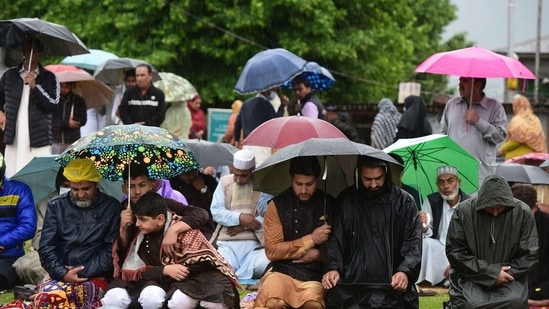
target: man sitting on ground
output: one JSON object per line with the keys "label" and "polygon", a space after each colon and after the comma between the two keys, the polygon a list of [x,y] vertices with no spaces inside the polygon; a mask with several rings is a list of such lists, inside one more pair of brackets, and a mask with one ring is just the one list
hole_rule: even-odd
{"label": "man sitting on ground", "polygon": [[432,285],[440,285],[447,288],[449,285],[447,278],[449,274],[449,263],[446,257],[445,248],[446,238],[449,224],[453,214],[458,204],[462,201],[469,198],[460,188],[461,181],[459,177],[457,168],[447,165],[437,168],[437,183],[438,191],[427,196],[419,213],[419,218],[422,223],[423,241],[421,269],[417,283],[427,281]]}

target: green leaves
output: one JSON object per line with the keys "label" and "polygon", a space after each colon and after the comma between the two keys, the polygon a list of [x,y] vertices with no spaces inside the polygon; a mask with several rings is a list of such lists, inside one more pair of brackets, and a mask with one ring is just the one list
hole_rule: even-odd
{"label": "green leaves", "polygon": [[224,102],[228,105],[239,96],[232,90],[244,65],[249,58],[265,48],[283,47],[310,61],[315,61],[332,71],[337,81],[333,89],[319,95],[335,103],[377,103],[381,97],[397,98],[399,82],[417,79],[426,91],[445,90],[444,76],[425,75],[416,77],[413,71],[416,66],[431,54],[452,48],[461,48],[466,42],[464,35],[451,40],[446,45],[441,42],[441,35],[445,26],[456,18],[455,7],[447,0],[306,0],[209,0],[195,1],[185,0],[83,1],[59,0],[55,6],[44,0],[20,0],[0,11],[0,19],[8,19],[17,16],[33,16],[66,25],[90,48],[104,49],[123,57],[139,58],[151,62],[157,69],[178,74],[189,80],[202,95],[204,104]]}

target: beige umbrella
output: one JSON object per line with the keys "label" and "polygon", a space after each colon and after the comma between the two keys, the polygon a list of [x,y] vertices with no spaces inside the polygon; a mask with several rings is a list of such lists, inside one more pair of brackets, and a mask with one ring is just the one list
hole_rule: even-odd
{"label": "beige umbrella", "polygon": [[90,74],[84,70],[71,65],[57,64],[59,65],[48,65],[44,67],[55,74],[60,82],[75,82],[74,92],[85,99],[87,109],[110,104],[112,100],[113,91],[105,84],[97,80]]}

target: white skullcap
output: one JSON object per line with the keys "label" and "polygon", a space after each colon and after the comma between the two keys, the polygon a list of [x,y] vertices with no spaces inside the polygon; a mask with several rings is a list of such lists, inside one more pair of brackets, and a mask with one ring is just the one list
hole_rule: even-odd
{"label": "white skullcap", "polygon": [[445,166],[441,166],[437,168],[437,176],[439,176],[443,174],[451,174],[457,176],[458,176],[458,173],[457,168],[452,166],[447,165]]}
{"label": "white skullcap", "polygon": [[241,170],[247,170],[255,168],[256,163],[255,161],[255,157],[254,153],[248,150],[240,150],[233,154],[233,164],[234,168]]}

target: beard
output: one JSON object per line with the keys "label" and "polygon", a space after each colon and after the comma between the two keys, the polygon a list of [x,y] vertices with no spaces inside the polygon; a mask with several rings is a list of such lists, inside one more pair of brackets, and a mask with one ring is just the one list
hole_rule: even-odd
{"label": "beard", "polygon": [[381,186],[383,187],[378,187],[378,188],[373,190],[368,188],[364,187],[365,193],[366,191],[367,196],[373,197],[377,197],[382,195],[384,191],[383,188],[385,187]]}
{"label": "beard", "polygon": [[454,191],[451,194],[447,195],[440,193],[441,197],[445,200],[447,201],[451,201],[455,199],[459,193],[459,187],[456,187]]}
{"label": "beard", "polygon": [[250,183],[242,185],[240,185],[235,182],[232,189],[233,190],[232,195],[232,201],[235,202],[241,202],[248,203],[252,201],[253,195],[253,185]]}
{"label": "beard", "polygon": [[73,196],[71,196],[71,198],[74,203],[77,207],[85,209],[93,206],[96,200],[95,196],[85,200],[75,200]]}

